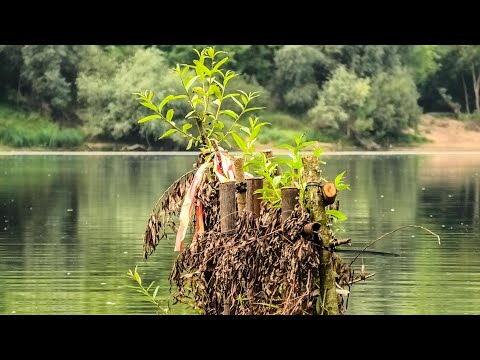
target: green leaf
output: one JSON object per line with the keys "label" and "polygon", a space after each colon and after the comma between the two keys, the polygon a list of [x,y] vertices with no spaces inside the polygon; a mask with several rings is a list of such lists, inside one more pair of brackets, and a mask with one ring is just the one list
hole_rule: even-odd
{"label": "green leaf", "polygon": [[247,96],[246,98],[243,94],[241,97],[243,102],[245,105],[246,106],[249,101],[248,102]]}
{"label": "green leaf", "polygon": [[153,97],[154,93],[153,91],[150,91],[148,95],[148,99],[150,102]]}
{"label": "green leaf", "polygon": [[313,153],[314,157],[318,158],[321,154],[324,151],[320,148],[316,148]]}
{"label": "green leaf", "polygon": [[277,147],[279,148],[283,148],[288,149],[292,151],[296,150],[295,149],[293,146],[286,144],[282,144]]}
{"label": "green leaf", "polygon": [[156,281],[152,281],[150,285],[147,287],[146,291],[148,292],[155,282]]}
{"label": "green leaf", "polygon": [[165,105],[175,97],[174,95],[167,95],[169,96],[165,97],[159,105],[158,107],[158,111],[160,114],[162,110]]}
{"label": "green leaf", "polygon": [[142,281],[140,275],[139,276],[138,272],[135,271],[134,275],[135,277],[135,279],[140,286],[142,283]]}
{"label": "green leaf", "polygon": [[220,121],[216,121],[214,125],[214,127],[218,127],[216,128],[223,129],[224,127],[224,123]]}
{"label": "green leaf", "polygon": [[273,178],[272,184],[274,188],[277,188],[280,183],[282,179],[282,177],[283,176],[279,175]]}
{"label": "green leaf", "polygon": [[238,100],[234,97],[232,97],[232,100],[235,101],[236,104],[243,110],[244,110],[244,106],[241,104],[239,100]]}
{"label": "green leaf", "polygon": [[239,75],[240,74],[236,74],[230,70],[226,72],[223,82],[223,85],[226,86],[229,81],[235,77]]}
{"label": "green leaf", "polygon": [[188,143],[186,149],[187,150],[191,149],[193,142],[193,138],[191,138]]}
{"label": "green leaf", "polygon": [[230,58],[226,57],[224,58],[217,63],[212,70],[212,74],[216,72],[217,72],[221,65],[222,65]]}
{"label": "green leaf", "polygon": [[165,117],[168,122],[170,122],[172,119],[174,114],[174,110],[173,109],[169,109],[167,112],[166,117]]}
{"label": "green leaf", "polygon": [[230,142],[229,142],[226,138],[222,140],[227,144],[229,148],[232,148],[232,146]]}
{"label": "green leaf", "polygon": [[222,99],[225,99],[232,98],[236,96],[240,96],[240,95],[236,93],[232,93],[230,94],[229,94],[223,97],[225,98]]}
{"label": "green leaf", "polygon": [[192,129],[192,125],[191,123],[187,123],[183,125],[182,130],[182,131],[186,133],[191,127]]}
{"label": "green leaf", "polygon": [[238,119],[238,116],[234,111],[230,110],[224,110],[219,113],[224,114],[225,114],[231,117],[236,120]]}
{"label": "green leaf", "polygon": [[335,186],[338,187],[338,186],[342,180],[343,177],[346,172],[346,170],[341,173],[337,175],[334,181]]}
{"label": "green leaf", "polygon": [[157,286],[155,289],[155,290],[152,296],[153,300],[155,300],[155,298],[158,292],[160,286]]}
{"label": "green leaf", "polygon": [[177,129],[173,128],[174,129],[170,129],[165,132],[159,139],[159,140],[168,136],[177,131]]}
{"label": "green leaf", "polygon": [[173,96],[172,100],[175,100],[187,98],[187,95],[183,95],[185,94],[181,95]]}
{"label": "green leaf", "polygon": [[138,119],[138,123],[143,123],[154,119],[161,118],[161,116],[157,114],[153,114],[155,115],[150,115],[143,118],[139,120]]}
{"label": "green leaf", "polygon": [[203,63],[198,60],[194,60],[193,62],[196,66],[197,74],[201,73],[202,72],[206,75],[210,77],[211,76],[211,72]]}
{"label": "green leaf", "polygon": [[195,76],[190,79],[185,87],[186,91],[190,90],[189,89],[199,77],[197,74],[196,76]]}
{"label": "green leaf", "polygon": [[215,99],[212,103],[216,105],[218,107],[222,106],[221,105],[221,101],[218,97],[217,99]]}
{"label": "green leaf", "polygon": [[326,210],[326,214],[329,215],[331,215],[335,217],[339,220],[342,221],[347,220],[347,218],[344,213],[338,210],[334,210],[330,209],[328,210]]}
{"label": "green leaf", "polygon": [[204,96],[206,95],[202,87],[198,86],[197,86],[192,89],[192,91],[193,93],[199,95]]}
{"label": "green leaf", "polygon": [[256,138],[262,126],[267,125],[271,124],[270,123],[264,122],[259,124],[254,127],[251,133],[251,138]]}
{"label": "green leaf", "polygon": [[234,132],[231,133],[231,134],[235,142],[238,146],[243,152],[247,152],[248,150],[248,149],[245,142],[239,135]]}
{"label": "green leaf", "polygon": [[189,69],[188,65],[187,67],[186,65],[182,71],[181,75],[184,76],[185,76]]}
{"label": "green leaf", "polygon": [[245,109],[244,113],[246,113],[252,111],[261,110],[267,108],[265,107],[254,107],[246,109]]}
{"label": "green leaf", "polygon": [[245,127],[241,127],[240,130],[243,131],[249,135],[250,138],[251,136],[251,132],[249,128]]}
{"label": "green leaf", "polygon": [[150,102],[141,102],[140,104],[146,107],[151,109],[156,112],[157,111],[157,107],[153,104]]}
{"label": "green leaf", "polygon": [[196,110],[193,110],[189,112],[185,117],[185,118],[189,118],[192,114],[196,113]]}

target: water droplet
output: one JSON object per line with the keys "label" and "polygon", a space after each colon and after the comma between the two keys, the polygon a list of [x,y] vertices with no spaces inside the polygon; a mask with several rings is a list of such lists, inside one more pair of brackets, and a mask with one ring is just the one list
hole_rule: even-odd
{"label": "water droplet", "polygon": [[428,216],[431,218],[434,216],[431,214]]}
{"label": "water droplet", "polygon": [[412,238],[416,237],[414,236],[416,235],[411,235]]}
{"label": "water droplet", "polygon": [[394,212],[396,210],[392,208],[392,209],[389,210],[392,212]]}
{"label": "water droplet", "polygon": [[446,226],[442,224],[442,228],[444,228]]}
{"label": "water droplet", "polygon": [[384,195],[380,195],[381,198],[384,198]]}
{"label": "water droplet", "polygon": [[72,273],[68,272],[65,274],[69,275]]}
{"label": "water droplet", "polygon": [[8,219],[3,222],[7,223],[9,222],[9,221]]}
{"label": "water droplet", "polygon": [[448,197],[452,198],[451,197],[453,196],[449,194]]}
{"label": "water droplet", "polygon": [[115,303],[110,301],[107,301],[106,304],[109,305],[115,305]]}
{"label": "water droplet", "polygon": [[69,212],[72,212],[74,210],[70,208],[66,210]]}
{"label": "water droplet", "polygon": [[4,227],[5,232],[7,229],[7,227]]}
{"label": "water droplet", "polygon": [[463,222],[459,223],[462,225],[463,225]]}
{"label": "water droplet", "polygon": [[427,188],[423,187],[421,189],[422,191],[426,191],[424,190]]}
{"label": "water droplet", "polygon": [[125,254],[128,254],[128,252],[126,251],[122,252]]}
{"label": "water droplet", "polygon": [[102,283],[99,284],[101,285],[106,285],[107,283],[106,282],[102,282]]}

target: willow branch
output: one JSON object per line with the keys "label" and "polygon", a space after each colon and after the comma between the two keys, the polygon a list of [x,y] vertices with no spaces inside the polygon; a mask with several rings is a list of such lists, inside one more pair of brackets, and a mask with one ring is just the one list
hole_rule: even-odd
{"label": "willow branch", "polygon": [[402,226],[384,234],[363,248],[356,256],[351,262],[349,265],[352,265],[355,260],[369,247],[386,236],[391,234],[401,229],[403,229],[409,227],[421,228],[435,236],[438,240],[438,243],[441,244],[439,235],[422,226],[416,225],[404,225],[406,226]]}

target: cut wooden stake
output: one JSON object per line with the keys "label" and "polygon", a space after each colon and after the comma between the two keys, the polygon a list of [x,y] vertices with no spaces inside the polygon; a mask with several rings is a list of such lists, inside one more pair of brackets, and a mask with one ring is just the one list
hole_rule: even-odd
{"label": "cut wooden stake", "polygon": [[236,185],[236,190],[237,209],[239,215],[244,211],[246,204],[246,185],[244,173],[244,156],[236,156],[233,158],[234,172],[235,179]]}
{"label": "cut wooden stake", "polygon": [[221,230],[222,234],[229,234],[235,232],[236,220],[236,214],[235,191],[235,181],[227,181],[229,182],[220,183],[220,192],[219,196],[220,206],[220,220]]}
{"label": "cut wooden stake", "polygon": [[256,216],[260,216],[261,200],[261,194],[255,193],[255,191],[263,188],[263,177],[255,177],[246,179],[247,186],[246,205],[246,212],[253,212]]}
{"label": "cut wooden stake", "polygon": [[298,202],[299,194],[299,189],[295,187],[282,187],[281,190],[281,223],[283,224],[288,218],[294,210],[295,207]]}

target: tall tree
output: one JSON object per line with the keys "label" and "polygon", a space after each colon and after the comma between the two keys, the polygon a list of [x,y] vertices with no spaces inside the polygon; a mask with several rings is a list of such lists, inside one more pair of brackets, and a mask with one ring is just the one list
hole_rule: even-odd
{"label": "tall tree", "polygon": [[271,90],[278,100],[279,107],[296,114],[302,114],[312,108],[317,100],[318,92],[322,83],[326,80],[333,67],[331,60],[315,46],[299,45],[286,45],[277,51],[275,55],[275,66],[276,66],[274,86]]}
{"label": "tall tree", "polygon": [[0,45],[0,101],[12,100],[18,92],[20,76],[20,72],[23,62],[21,49],[22,45]]}
{"label": "tall tree", "polygon": [[[470,76],[470,83],[472,86],[474,97],[475,112],[480,112],[480,45],[457,45],[456,50],[458,54],[458,64],[461,70],[468,72]],[[464,83],[465,81],[464,77],[463,79]]]}
{"label": "tall tree", "polygon": [[26,45],[22,47],[22,55],[24,64],[21,70],[21,78],[22,84],[21,91],[28,96],[28,102],[36,108],[50,115],[56,119],[64,121],[75,121],[74,106],[76,99],[76,87],[75,82],[77,75],[78,53],[82,47],[62,45]]}

